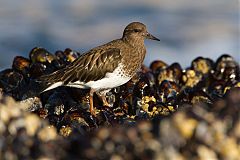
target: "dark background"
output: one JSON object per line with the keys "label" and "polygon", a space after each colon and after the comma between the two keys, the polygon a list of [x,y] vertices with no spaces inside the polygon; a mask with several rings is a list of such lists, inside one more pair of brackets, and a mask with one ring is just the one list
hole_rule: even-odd
{"label": "dark background", "polygon": [[191,0],[179,0],[175,1],[165,0],[110,0],[112,1],[104,0],[60,0],[56,1],[42,0],[0,0],[0,69],[10,67],[14,56],[19,55],[27,57],[30,50],[36,46],[41,46],[54,53],[57,50],[63,50],[68,47],[83,53],[91,48],[122,36],[122,31],[127,24],[133,21],[141,21],[147,25],[149,32],[161,39],[161,42],[149,41],[146,42],[148,53],[145,60],[145,64],[149,64],[152,60],[161,59],[169,63],[178,62],[184,67],[189,66],[191,61],[198,56],[209,57],[215,59],[220,55],[224,53],[230,54],[238,61],[240,61],[239,20],[239,0],[203,0],[199,1]]}

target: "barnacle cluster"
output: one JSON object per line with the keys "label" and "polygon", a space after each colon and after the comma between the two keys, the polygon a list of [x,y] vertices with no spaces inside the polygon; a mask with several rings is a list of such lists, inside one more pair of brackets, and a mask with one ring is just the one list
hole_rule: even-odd
{"label": "barnacle cluster", "polygon": [[[53,72],[66,66],[80,56],[79,53],[68,48],[64,51],[57,51],[53,54],[43,48],[36,47],[31,50],[28,58],[18,56],[14,58],[12,68],[0,71],[0,145],[0,159],[9,156],[26,159],[33,158],[55,158],[112,159],[219,159],[234,159],[240,157],[240,81],[240,73],[239,64],[231,56],[226,54],[221,56],[215,61],[208,58],[199,57],[193,60],[190,66],[184,69],[177,62],[170,65],[162,61],[158,60],[151,63],[150,67],[142,66],[142,70],[127,83],[117,88],[112,89],[107,95],[107,99],[111,106],[105,106],[96,94],[93,99],[96,110],[96,116],[92,116],[89,111],[89,91],[66,87],[61,87],[39,94],[33,97],[26,92],[37,90],[31,83],[37,78]],[[51,144],[52,149],[47,150]]]}

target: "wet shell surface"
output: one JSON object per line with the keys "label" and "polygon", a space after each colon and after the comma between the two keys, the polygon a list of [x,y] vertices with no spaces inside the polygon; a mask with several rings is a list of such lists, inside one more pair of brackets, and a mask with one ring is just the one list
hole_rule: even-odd
{"label": "wet shell surface", "polygon": [[229,55],[223,55],[215,61],[208,58],[196,57],[188,67],[183,69],[178,63],[168,64],[159,60],[153,61],[150,67],[143,66],[141,71],[137,74],[127,83],[110,91],[106,97],[112,107],[104,106],[100,98],[94,94],[94,103],[96,110],[96,116],[92,116],[89,111],[89,90],[84,90],[65,87],[59,87],[22,102],[15,102],[24,98],[30,98],[29,94],[25,94],[26,89],[34,93],[36,89],[32,83],[39,77],[53,72],[66,66],[80,56],[78,52],[68,48],[63,51],[56,51],[54,55],[42,47],[35,47],[30,52],[28,58],[18,56],[14,58],[12,68],[6,69],[0,72],[0,145],[0,159],[7,159],[7,157],[26,159],[100,159],[121,159],[205,159],[210,157],[214,159],[238,159],[240,155],[239,145],[240,137],[240,74],[239,64]]}

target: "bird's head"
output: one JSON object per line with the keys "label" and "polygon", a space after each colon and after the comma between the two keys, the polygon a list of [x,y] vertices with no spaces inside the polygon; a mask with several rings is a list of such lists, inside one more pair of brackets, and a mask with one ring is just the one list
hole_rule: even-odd
{"label": "bird's head", "polygon": [[125,39],[129,41],[129,40],[132,41],[144,41],[144,39],[148,39],[160,41],[160,40],[152,35],[148,32],[146,27],[143,23],[137,22],[133,22],[129,24],[128,24],[124,30],[123,35],[123,39]]}

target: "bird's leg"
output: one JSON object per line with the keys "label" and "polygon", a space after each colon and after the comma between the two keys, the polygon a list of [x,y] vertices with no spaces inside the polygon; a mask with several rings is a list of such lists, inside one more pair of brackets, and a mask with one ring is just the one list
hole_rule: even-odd
{"label": "bird's leg", "polygon": [[91,115],[95,115],[94,116],[96,115],[95,112],[93,104],[93,95],[95,91],[94,89],[90,89],[89,100],[90,106],[90,110],[89,108]]}

